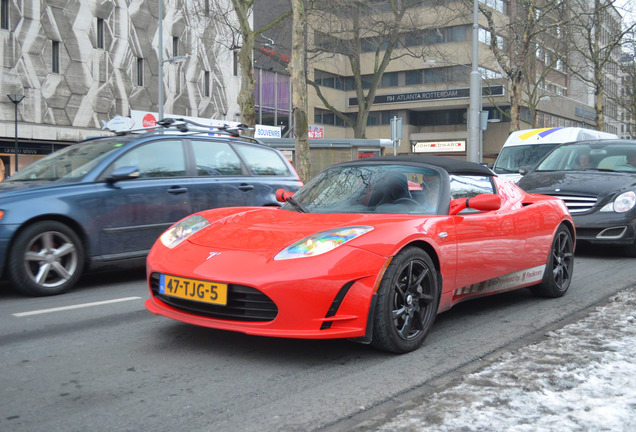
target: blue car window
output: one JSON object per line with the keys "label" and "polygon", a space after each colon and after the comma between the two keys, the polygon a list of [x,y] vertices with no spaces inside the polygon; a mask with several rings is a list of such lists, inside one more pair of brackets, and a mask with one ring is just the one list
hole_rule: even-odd
{"label": "blue car window", "polygon": [[182,140],[168,140],[156,141],[134,148],[125,154],[114,163],[114,169],[126,166],[136,166],[139,170],[141,178],[174,177],[185,175],[185,160]]}
{"label": "blue car window", "polygon": [[237,154],[228,143],[193,140],[192,144],[198,176],[237,176],[242,175],[241,161]]}
{"label": "blue car window", "polygon": [[236,147],[247,164],[250,170],[253,175],[290,175],[288,168],[284,161],[281,153],[274,149],[262,148],[246,145],[237,144]]}

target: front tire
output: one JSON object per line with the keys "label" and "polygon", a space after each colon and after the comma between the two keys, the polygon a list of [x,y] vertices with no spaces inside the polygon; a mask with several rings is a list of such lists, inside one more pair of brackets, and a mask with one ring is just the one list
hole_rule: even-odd
{"label": "front tire", "polygon": [[9,279],[15,289],[25,294],[35,296],[41,296],[61,294],[75,285],[82,273],[84,264],[84,253],[83,246],[77,234],[67,226],[61,223],[53,221],[36,222],[19,233],[11,247],[8,262],[8,271]]}
{"label": "front tire", "polygon": [[412,351],[421,346],[432,326],[438,311],[440,291],[438,286],[437,273],[432,261],[427,253],[417,247],[408,247],[396,255],[387,269],[378,289],[378,300],[373,319],[373,333],[372,346],[382,350],[397,353],[404,353]]}
{"label": "front tire", "polygon": [[538,285],[530,288],[531,292],[537,296],[555,298],[563,296],[568,289],[571,283],[574,264],[574,243],[572,234],[568,228],[562,225],[558,229],[553,241],[542,282]]}

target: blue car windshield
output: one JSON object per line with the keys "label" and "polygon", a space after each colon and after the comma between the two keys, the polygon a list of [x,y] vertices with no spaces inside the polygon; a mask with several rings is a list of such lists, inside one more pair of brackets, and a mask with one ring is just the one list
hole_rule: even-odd
{"label": "blue car windshield", "polygon": [[437,171],[423,167],[395,165],[370,165],[361,165],[333,167],[324,171],[309,182],[293,197],[293,203],[286,203],[282,209],[297,210],[296,203],[309,212],[316,213],[380,213],[403,214],[437,214],[440,195],[440,176]]}
{"label": "blue car windshield", "polygon": [[57,151],[23,168],[10,178],[7,181],[57,180],[62,179],[72,181],[78,181],[89,172],[102,160],[114,151],[124,145],[123,141],[112,139],[100,139],[73,145]]}

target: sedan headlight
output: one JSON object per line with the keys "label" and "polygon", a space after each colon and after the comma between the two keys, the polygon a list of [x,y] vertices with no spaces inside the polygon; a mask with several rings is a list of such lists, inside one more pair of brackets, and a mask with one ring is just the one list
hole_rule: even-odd
{"label": "sedan headlight", "polygon": [[284,249],[275,256],[273,260],[282,260],[299,258],[315,256],[323,254],[332,250],[351,240],[372,230],[374,227],[366,226],[356,226],[331,230],[318,233],[305,238],[291,245]]}
{"label": "sedan headlight", "polygon": [[206,219],[199,215],[193,215],[174,225],[161,235],[160,239],[164,246],[169,248],[173,248],[188,238],[195,233],[211,224]]}
{"label": "sedan headlight", "polygon": [[636,193],[632,191],[629,191],[622,194],[615,198],[613,202],[609,203],[602,208],[600,212],[609,212],[624,213],[632,209],[636,204]]}

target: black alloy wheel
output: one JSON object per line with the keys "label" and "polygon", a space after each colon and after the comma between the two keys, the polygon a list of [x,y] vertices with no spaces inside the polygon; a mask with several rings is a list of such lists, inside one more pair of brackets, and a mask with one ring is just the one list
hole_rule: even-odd
{"label": "black alloy wheel", "polygon": [[379,288],[377,304],[374,317],[374,329],[372,343],[375,347],[389,352],[402,353],[413,351],[421,345],[429,332],[436,317],[439,303],[439,290],[436,270],[431,259],[426,252],[416,247],[408,247],[396,255],[387,269]]}
{"label": "black alloy wheel", "polygon": [[542,282],[538,285],[529,288],[533,294],[537,296],[554,298],[563,296],[568,289],[571,283],[574,265],[574,243],[573,236],[569,229],[565,226],[561,224],[553,240],[547,262]]}

